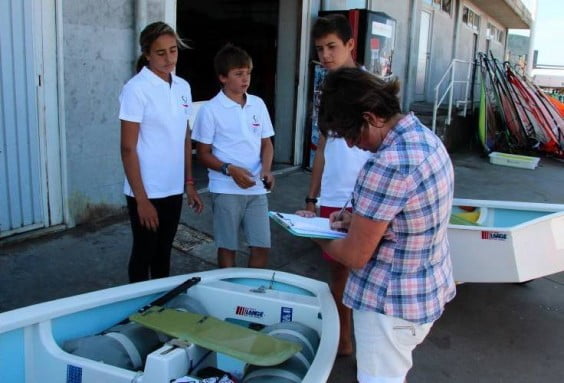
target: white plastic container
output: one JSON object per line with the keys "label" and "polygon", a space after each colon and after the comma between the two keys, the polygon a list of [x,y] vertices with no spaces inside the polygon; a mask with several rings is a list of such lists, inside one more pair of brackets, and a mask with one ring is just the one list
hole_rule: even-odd
{"label": "white plastic container", "polygon": [[497,152],[491,152],[489,156],[490,163],[498,165],[514,167],[529,169],[535,169],[540,161],[540,157],[535,157]]}

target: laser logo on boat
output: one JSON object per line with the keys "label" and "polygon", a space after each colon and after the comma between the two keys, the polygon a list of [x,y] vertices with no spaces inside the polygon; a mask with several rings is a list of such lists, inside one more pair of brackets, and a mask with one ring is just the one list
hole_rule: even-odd
{"label": "laser logo on boat", "polygon": [[241,306],[237,306],[236,311],[236,315],[251,317],[256,318],[261,318],[265,315],[263,311],[259,311],[253,308],[250,308]]}
{"label": "laser logo on boat", "polygon": [[507,235],[506,233],[496,232],[482,231],[481,234],[481,238],[487,240],[498,240],[503,241],[507,240]]}

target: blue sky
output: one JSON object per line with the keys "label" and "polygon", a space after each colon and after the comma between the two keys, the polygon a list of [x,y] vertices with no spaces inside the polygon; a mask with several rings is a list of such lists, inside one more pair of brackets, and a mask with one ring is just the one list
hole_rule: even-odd
{"label": "blue sky", "polygon": [[[564,0],[536,0],[538,10],[535,29],[534,44],[534,49],[538,51],[538,56],[537,63],[549,65],[564,65],[564,51],[562,41],[564,37]],[[520,0],[532,11],[535,0]],[[515,30],[511,30],[511,33],[525,34],[528,35],[528,31]]]}

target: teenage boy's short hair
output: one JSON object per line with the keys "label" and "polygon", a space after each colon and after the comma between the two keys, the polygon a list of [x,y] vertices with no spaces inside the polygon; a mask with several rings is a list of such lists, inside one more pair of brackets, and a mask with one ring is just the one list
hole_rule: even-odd
{"label": "teenage boy's short hair", "polygon": [[230,70],[236,68],[252,68],[252,59],[246,51],[230,43],[228,43],[219,50],[215,56],[214,63],[215,70],[217,75],[227,76]]}
{"label": "teenage boy's short hair", "polygon": [[397,79],[386,81],[360,68],[342,68],[328,73],[325,79],[320,103],[318,124],[322,133],[327,136],[330,132],[338,137],[348,138],[354,141],[360,137],[362,128],[365,124],[363,112],[370,112],[386,121],[401,111],[398,95],[399,91],[399,83]]}
{"label": "teenage boy's short hair", "polygon": [[328,35],[333,33],[337,35],[343,42],[343,43],[347,43],[352,37],[352,30],[350,24],[348,20],[344,15],[340,14],[331,14],[326,16],[318,18],[314,24],[312,30],[312,36],[314,40],[322,38]]}

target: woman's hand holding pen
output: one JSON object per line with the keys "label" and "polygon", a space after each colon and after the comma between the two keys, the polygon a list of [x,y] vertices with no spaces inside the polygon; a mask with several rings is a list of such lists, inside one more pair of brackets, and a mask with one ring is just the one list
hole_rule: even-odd
{"label": "woman's hand holding pen", "polygon": [[331,213],[329,217],[329,221],[331,229],[347,232],[351,222],[352,218],[352,214],[347,210],[349,205],[352,201],[352,195],[345,203],[339,211]]}
{"label": "woman's hand holding pen", "polygon": [[342,231],[347,231],[351,223],[352,217],[352,213],[345,209],[334,212],[330,214],[329,219],[331,229]]}

